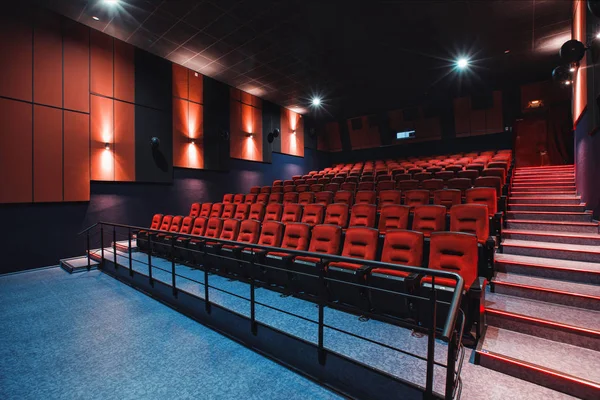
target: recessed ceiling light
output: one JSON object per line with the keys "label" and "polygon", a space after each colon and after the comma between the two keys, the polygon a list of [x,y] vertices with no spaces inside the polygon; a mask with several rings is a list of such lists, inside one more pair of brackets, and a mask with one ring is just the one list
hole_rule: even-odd
{"label": "recessed ceiling light", "polygon": [[118,4],[119,0],[104,0],[103,2],[108,5],[114,5]]}
{"label": "recessed ceiling light", "polygon": [[321,102],[321,99],[318,97],[314,97],[312,100],[312,105],[315,106],[320,106]]}
{"label": "recessed ceiling light", "polygon": [[94,21],[99,21],[99,18],[96,16],[92,16],[92,19],[96,20]]}
{"label": "recessed ceiling light", "polygon": [[600,39],[600,31],[598,34],[597,32],[596,38],[599,39]]}
{"label": "recessed ceiling light", "polygon": [[504,51],[505,54],[509,54],[510,52],[510,50],[508,49]]}
{"label": "recessed ceiling light", "polygon": [[459,58],[456,64],[459,69],[465,69],[469,64],[469,60],[466,58]]}

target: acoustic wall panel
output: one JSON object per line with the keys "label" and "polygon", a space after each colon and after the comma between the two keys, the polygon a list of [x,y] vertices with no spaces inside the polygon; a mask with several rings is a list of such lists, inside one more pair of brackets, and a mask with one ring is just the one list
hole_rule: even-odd
{"label": "acoustic wall panel", "polygon": [[63,185],[64,201],[90,201],[90,158],[89,154],[90,148],[90,138],[89,131],[90,123],[88,114],[69,111],[64,111],[63,118],[63,133],[64,145],[63,152],[64,156],[63,175]]}
{"label": "acoustic wall panel", "polygon": [[134,55],[134,47],[127,43],[118,40],[114,40],[114,98],[132,103],[135,101],[135,88]]}
{"label": "acoustic wall panel", "polygon": [[33,72],[34,102],[36,103],[58,107],[62,107],[62,79],[63,75],[61,19],[58,15],[45,11],[37,11],[35,15],[34,33]]}
{"label": "acoustic wall panel", "polygon": [[188,82],[189,74],[188,69],[180,65],[173,63],[172,66],[172,73],[173,85],[172,83],[173,97],[183,99],[189,99],[189,89]]}
{"label": "acoustic wall panel", "polygon": [[63,201],[63,145],[62,110],[44,106],[34,105],[33,134],[33,179],[34,185],[33,198],[34,202],[59,202]]}
{"label": "acoustic wall panel", "polygon": [[0,125],[2,129],[0,136],[0,189],[0,203],[31,202],[33,198],[32,177],[32,168],[33,164],[32,153],[32,119],[33,113],[32,104],[0,98]]}
{"label": "acoustic wall panel", "polygon": [[135,106],[133,104],[114,100],[114,148],[113,152],[114,158],[114,169],[115,181],[127,181],[131,182],[135,181],[135,121],[134,110]]}
{"label": "acoustic wall panel", "polygon": [[188,124],[189,128],[189,136],[193,141],[194,143],[186,144],[188,156],[188,168],[204,168],[203,131],[203,106],[193,102],[188,102],[189,114],[188,112],[189,120]]}
{"label": "acoustic wall panel", "polygon": [[90,68],[89,66],[90,58],[89,41],[90,29],[83,25],[67,19],[63,19],[63,66],[64,74],[63,91],[64,103],[63,107],[66,109],[89,113]]}
{"label": "acoustic wall panel", "polygon": [[470,108],[471,110],[470,99],[467,97],[463,97],[454,99],[454,108],[455,130],[457,136],[470,133],[471,129],[470,116]]}
{"label": "acoustic wall panel", "polygon": [[188,167],[188,158],[186,152],[186,147],[189,142],[188,128],[189,126],[189,102],[179,98],[173,98],[173,161],[175,167]]}
{"label": "acoustic wall panel", "polygon": [[301,115],[285,108],[281,110],[281,153],[303,157],[304,155],[304,120]]}
{"label": "acoustic wall panel", "polygon": [[91,83],[90,87],[91,93],[97,94],[110,97],[113,97],[113,38],[101,32],[91,29],[90,46],[91,55],[90,74]]}
{"label": "acoustic wall panel", "polygon": [[230,162],[230,140],[226,140],[224,136],[225,132],[231,132],[231,118],[232,112],[230,109],[231,102],[230,97],[230,88],[225,84],[209,77],[203,77],[204,104],[203,105],[203,146],[204,166],[206,169],[219,170],[227,170]]}
{"label": "acoustic wall panel", "polygon": [[189,79],[188,77],[189,87],[189,100],[196,103],[203,103],[203,75],[196,72],[188,69],[188,73]]}
{"label": "acoustic wall panel", "polygon": [[151,108],[165,111],[170,113],[172,104],[172,62],[137,48],[135,48],[135,104]]}
{"label": "acoustic wall panel", "polygon": [[[90,116],[91,120],[90,124],[91,128],[90,137],[91,135],[90,148],[91,180],[100,181],[113,181],[115,177],[114,172],[114,125],[113,100],[102,96],[91,95],[91,112]],[[108,148],[105,147],[108,143]]]}
{"label": "acoustic wall panel", "polygon": [[32,73],[33,66],[32,55],[33,32],[32,27],[31,10],[27,8],[14,13],[0,13],[0,54],[3,60],[0,64],[0,96],[12,98],[27,101],[32,101],[32,90],[33,86]]}
{"label": "acoustic wall panel", "polygon": [[[136,181],[141,182],[171,183],[173,179],[173,173],[172,169],[173,161],[172,116],[170,112],[165,112],[138,105],[135,105],[135,161]],[[152,149],[150,145],[150,141],[152,137],[158,137],[160,141],[160,146],[156,149]]]}

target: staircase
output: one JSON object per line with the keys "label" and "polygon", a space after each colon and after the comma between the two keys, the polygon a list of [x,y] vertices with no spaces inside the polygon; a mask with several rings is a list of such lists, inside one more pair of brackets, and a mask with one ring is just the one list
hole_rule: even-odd
{"label": "staircase", "polygon": [[490,284],[490,291],[486,295],[486,312],[487,330],[476,351],[476,362],[483,366],[584,399],[600,399],[600,236],[597,224],[576,191],[573,165],[524,168],[514,170],[501,244],[495,258],[495,275]]}

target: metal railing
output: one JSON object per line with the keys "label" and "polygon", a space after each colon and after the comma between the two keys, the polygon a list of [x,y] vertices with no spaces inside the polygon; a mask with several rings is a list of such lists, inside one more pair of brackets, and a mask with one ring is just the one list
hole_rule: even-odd
{"label": "metal railing", "polygon": [[[319,363],[326,363],[326,349],[324,343],[324,332],[325,328],[419,359],[427,363],[425,382],[425,398],[433,398],[434,366],[446,368],[445,391],[444,398],[449,399],[460,397],[461,388],[460,373],[464,357],[464,348],[462,338],[465,322],[464,312],[460,308],[464,286],[464,282],[461,276],[451,272],[317,253],[280,248],[164,231],[116,223],[98,222],[78,234],[86,234],[88,261],[89,268],[92,251],[90,231],[98,226],[100,239],[100,262],[106,259],[105,252],[112,253],[112,261],[115,269],[122,267],[118,262],[117,239],[117,228],[122,231],[126,229],[127,251],[127,267],[130,276],[134,277],[134,263],[148,266],[147,275],[150,285],[154,286],[153,268],[171,274],[170,284],[174,297],[178,295],[177,277],[185,279],[203,286],[206,312],[211,313],[210,289],[225,293],[250,303],[250,328],[253,334],[257,334],[256,306],[262,306],[318,325],[318,336],[317,345]],[[269,269],[290,272],[289,270],[257,262],[254,257],[256,250],[283,252],[295,256],[306,256],[320,259],[320,264],[317,275],[298,271],[292,273],[319,280],[319,287],[324,288],[317,297],[310,299],[318,304],[318,317],[316,321],[294,313],[257,301],[255,294],[257,283],[253,277],[245,279],[250,286],[250,298],[246,297],[209,284],[209,268],[203,268],[204,282],[176,273],[175,249],[200,254],[204,260],[212,258],[234,261],[238,263]],[[428,324],[420,325],[412,320],[381,315],[375,312],[354,309],[359,315],[394,323],[403,327],[426,333],[428,336],[426,357],[326,324],[324,310],[326,306],[341,308],[326,299],[326,283],[337,283],[393,295],[421,302],[427,302],[430,308]],[[335,279],[325,275],[323,267],[327,262],[347,262],[366,266],[370,269],[379,268],[393,269],[423,276],[431,276],[431,289],[428,297],[415,294],[396,291]],[[251,261],[207,252],[205,245],[202,251],[175,245],[178,238],[193,239],[201,243],[210,242],[225,245],[242,246],[251,249],[252,253]],[[171,270],[152,265],[152,234],[166,234],[171,237],[170,242],[161,242],[170,247]],[[133,259],[132,235],[140,231],[147,231],[148,251],[147,262]],[[439,300],[437,295],[439,290],[435,283],[436,278],[452,279],[455,283],[450,302]],[[448,346],[446,365],[435,361],[435,338],[443,340]],[[438,303],[447,306],[447,315],[442,326],[438,330],[437,323]],[[112,245],[110,250],[104,246],[107,228],[112,235]],[[457,328],[456,324],[459,313],[461,317],[461,325]],[[341,307],[343,311],[353,312],[352,308]]]}

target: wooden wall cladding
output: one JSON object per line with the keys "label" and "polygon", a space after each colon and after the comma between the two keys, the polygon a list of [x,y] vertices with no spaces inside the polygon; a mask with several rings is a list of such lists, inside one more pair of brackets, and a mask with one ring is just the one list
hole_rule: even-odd
{"label": "wooden wall cladding", "polygon": [[280,131],[281,137],[281,153],[286,154],[303,157],[304,155],[304,119],[301,115],[285,108],[281,110],[281,127]]}

